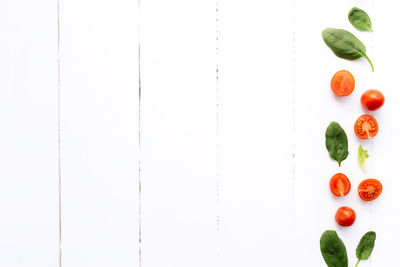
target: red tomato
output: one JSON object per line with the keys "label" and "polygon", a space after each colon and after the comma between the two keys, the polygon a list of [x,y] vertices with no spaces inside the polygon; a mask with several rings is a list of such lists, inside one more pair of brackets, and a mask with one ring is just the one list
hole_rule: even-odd
{"label": "red tomato", "polygon": [[354,210],[348,207],[340,207],[337,211],[335,217],[336,222],[340,225],[346,227],[353,225],[353,222],[354,224],[356,218],[356,214]]}
{"label": "red tomato", "polygon": [[351,184],[347,176],[341,173],[337,173],[331,178],[330,183],[330,189],[333,194],[338,197],[342,197],[346,195],[350,192],[351,186]]}
{"label": "red tomato", "polygon": [[384,104],[385,100],[384,96],[383,95],[380,91],[376,90],[367,90],[361,97],[361,102],[363,106],[369,110],[375,110],[379,108]]}
{"label": "red tomato", "polygon": [[337,72],[336,72],[332,78],[331,81],[331,88],[333,92],[334,93],[339,96],[346,96],[350,95],[353,91],[355,87],[355,81],[353,76],[349,71],[345,70],[341,70]]}
{"label": "red tomato", "polygon": [[382,184],[376,179],[367,179],[363,181],[359,185],[358,189],[360,198],[365,201],[370,201],[374,200],[379,197],[383,189]]}
{"label": "red tomato", "polygon": [[366,139],[374,137],[378,132],[379,129],[378,124],[376,120],[373,116],[366,114],[364,114],[358,118],[354,126],[354,130],[356,135],[361,139]]}

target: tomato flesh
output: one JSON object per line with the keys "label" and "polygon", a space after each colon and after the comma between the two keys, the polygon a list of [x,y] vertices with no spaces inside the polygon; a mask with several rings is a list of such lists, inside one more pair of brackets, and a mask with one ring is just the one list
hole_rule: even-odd
{"label": "tomato flesh", "polygon": [[335,217],[336,222],[341,226],[346,227],[353,225],[356,219],[356,214],[354,210],[348,207],[340,207],[337,211]]}
{"label": "tomato flesh", "polygon": [[355,87],[355,81],[353,76],[349,71],[345,70],[341,70],[337,72],[336,72],[332,78],[331,81],[331,88],[334,94],[338,96],[346,96],[350,95],[353,91]]}
{"label": "tomato flesh", "polygon": [[351,184],[347,176],[342,173],[337,173],[331,178],[330,183],[330,189],[333,194],[338,197],[342,197],[346,195],[350,192],[351,186]]}
{"label": "tomato flesh", "polygon": [[358,190],[360,198],[365,201],[371,201],[377,199],[380,195],[383,189],[382,185],[379,180],[375,179],[366,179],[359,184]]}
{"label": "tomato flesh", "polygon": [[361,97],[361,102],[364,107],[371,111],[375,110],[379,108],[384,104],[385,100],[385,99],[383,95],[380,91],[376,90],[366,90]]}
{"label": "tomato flesh", "polygon": [[361,139],[366,139],[374,137],[378,132],[379,128],[378,124],[376,120],[373,116],[366,114],[364,114],[358,118],[354,126],[354,130],[356,135]]}

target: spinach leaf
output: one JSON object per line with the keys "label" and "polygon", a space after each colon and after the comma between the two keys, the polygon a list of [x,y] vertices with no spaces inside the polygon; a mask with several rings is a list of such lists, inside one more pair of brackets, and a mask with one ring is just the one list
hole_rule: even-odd
{"label": "spinach leaf", "polygon": [[363,57],[369,62],[373,72],[374,70],[373,64],[366,54],[366,48],[364,44],[356,37],[351,33],[345,30],[341,29],[330,28],[326,28],[322,33],[323,40],[336,56],[346,59],[353,60]]}
{"label": "spinach leaf", "polygon": [[359,145],[358,152],[358,161],[360,168],[364,171],[366,171],[365,162],[365,161],[369,156],[368,151],[364,149],[363,149],[361,145]]}
{"label": "spinach leaf", "polygon": [[356,255],[358,259],[356,266],[357,266],[361,259],[362,260],[367,260],[371,254],[374,247],[374,245],[376,237],[376,233],[372,231],[369,231],[362,237],[357,247],[356,251]]}
{"label": "spinach leaf", "polygon": [[346,248],[341,239],[337,235],[336,231],[330,230],[326,230],[322,235],[320,239],[320,249],[323,257],[328,267],[348,267],[348,260]]}
{"label": "spinach leaf", "polygon": [[372,33],[372,26],[370,18],[368,14],[363,10],[359,8],[355,7],[354,7],[349,11],[348,16],[348,18],[351,24],[357,29],[361,31],[371,31]]}
{"label": "spinach leaf", "polygon": [[340,167],[342,161],[346,159],[349,153],[348,148],[348,141],[347,136],[345,132],[341,126],[336,122],[331,122],[327,128],[325,133],[326,141],[326,147],[328,151],[331,158],[337,161]]}

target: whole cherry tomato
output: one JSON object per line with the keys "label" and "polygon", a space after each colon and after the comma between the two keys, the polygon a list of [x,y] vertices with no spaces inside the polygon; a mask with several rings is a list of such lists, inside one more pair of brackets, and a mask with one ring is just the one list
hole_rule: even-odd
{"label": "whole cherry tomato", "polygon": [[340,207],[337,211],[335,217],[336,222],[340,225],[344,227],[346,227],[350,226],[354,224],[356,218],[356,214],[354,210],[348,207]]}
{"label": "whole cherry tomato", "polygon": [[384,96],[383,95],[380,91],[372,89],[370,90],[365,91],[361,97],[361,102],[364,107],[371,111],[375,110],[379,108],[384,104],[385,100]]}

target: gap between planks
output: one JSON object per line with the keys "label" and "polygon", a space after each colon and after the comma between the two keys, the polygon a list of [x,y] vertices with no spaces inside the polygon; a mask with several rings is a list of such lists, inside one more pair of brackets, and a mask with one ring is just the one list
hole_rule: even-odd
{"label": "gap between planks", "polygon": [[59,267],[63,266],[62,265],[62,191],[61,158],[61,70],[60,47],[60,0],[57,0],[57,102],[58,100],[57,107],[57,113],[58,120],[57,124],[58,144],[58,209],[59,233],[58,237],[59,245]]}
{"label": "gap between planks", "polygon": [[142,265],[142,192],[141,187],[142,189],[141,172],[141,97],[142,93],[141,78],[141,37],[140,39],[141,33],[141,1],[139,0],[137,1],[138,7],[137,15],[138,17],[137,21],[138,25],[138,48],[137,46],[138,52],[138,203],[138,259],[138,263],[139,267],[143,266]]}

